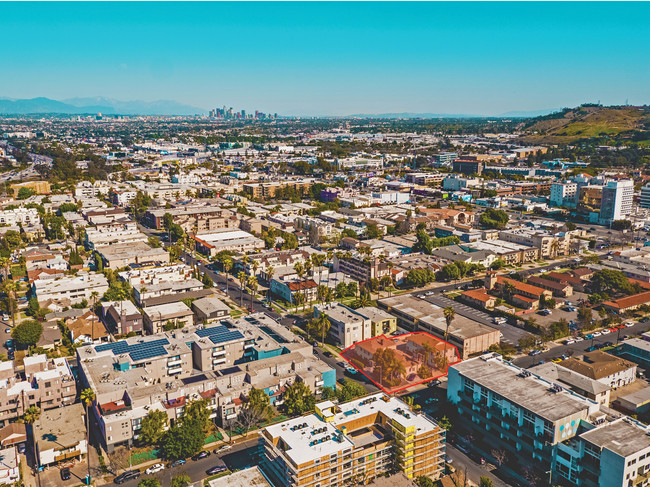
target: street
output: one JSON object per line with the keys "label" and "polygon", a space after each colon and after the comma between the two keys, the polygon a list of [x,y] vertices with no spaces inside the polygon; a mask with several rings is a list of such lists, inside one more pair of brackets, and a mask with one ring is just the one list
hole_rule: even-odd
{"label": "street", "polygon": [[220,455],[212,454],[208,457],[201,460],[194,461],[188,458],[187,464],[171,468],[166,468],[162,471],[152,475],[148,475],[144,474],[144,468],[142,475],[139,479],[134,479],[121,484],[125,487],[137,487],[139,480],[146,477],[151,477],[158,478],[163,486],[169,486],[171,483],[171,478],[176,475],[183,474],[189,475],[193,482],[198,482],[208,477],[206,470],[214,466],[221,465],[225,465],[231,470],[237,470],[252,466],[256,464],[252,454],[255,450],[257,445],[257,434],[249,440],[233,445],[233,448]]}

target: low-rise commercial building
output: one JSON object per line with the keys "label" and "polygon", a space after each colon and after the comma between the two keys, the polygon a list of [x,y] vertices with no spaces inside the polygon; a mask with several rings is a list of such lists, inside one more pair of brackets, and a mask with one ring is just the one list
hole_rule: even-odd
{"label": "low-rise commercial building", "polygon": [[[378,307],[396,316],[398,326],[408,331],[426,331],[439,338],[444,338],[447,329],[443,309],[425,300],[416,298],[411,295],[403,295],[398,297],[385,298],[378,301]],[[447,340],[458,348],[461,357],[465,359],[473,355],[487,351],[489,347],[500,343],[500,331],[460,315],[456,315],[448,330]]]}
{"label": "low-rise commercial building", "polygon": [[198,251],[206,255],[213,257],[220,252],[226,250],[243,253],[252,251],[265,249],[265,245],[264,241],[242,230],[223,229],[219,231],[214,231],[209,233],[192,236],[196,243],[196,247]]}

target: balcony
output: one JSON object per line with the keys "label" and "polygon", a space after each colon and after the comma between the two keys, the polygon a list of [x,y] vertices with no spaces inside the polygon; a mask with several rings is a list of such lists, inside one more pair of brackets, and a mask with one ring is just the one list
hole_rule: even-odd
{"label": "balcony", "polygon": [[224,358],[220,358],[222,359],[217,359],[212,361],[213,366],[214,365],[217,365],[222,364],[226,362],[226,359]]}
{"label": "balcony", "polygon": [[182,368],[183,367],[179,366],[175,368],[169,368],[168,370],[168,374],[173,375],[173,374],[177,374],[182,372]]}
{"label": "balcony", "polygon": [[175,359],[177,360],[172,360],[167,362],[167,366],[168,368],[180,365],[182,364],[182,360],[180,359]]}
{"label": "balcony", "polygon": [[224,356],[226,355],[226,351],[224,350],[220,350],[218,351],[213,351],[212,354],[213,357],[220,356]]}

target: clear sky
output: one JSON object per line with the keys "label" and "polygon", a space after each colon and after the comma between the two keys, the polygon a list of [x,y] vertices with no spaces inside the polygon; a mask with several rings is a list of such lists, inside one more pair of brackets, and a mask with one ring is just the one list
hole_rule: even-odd
{"label": "clear sky", "polygon": [[342,115],[361,113],[411,112],[498,114],[513,110],[532,110],[573,106],[586,102],[650,104],[650,3],[564,2],[536,3],[383,3],[125,3],[1,3],[0,26],[3,47],[0,59],[0,97],[25,98],[44,96],[59,100],[71,97],[101,96],[126,100],[170,99],[207,109],[221,105],[287,114]]}

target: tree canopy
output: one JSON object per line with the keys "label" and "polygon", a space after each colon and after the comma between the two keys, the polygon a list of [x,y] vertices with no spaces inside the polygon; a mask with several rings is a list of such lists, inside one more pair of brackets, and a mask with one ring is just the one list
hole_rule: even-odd
{"label": "tree canopy", "polygon": [[284,393],[284,407],[288,415],[293,416],[302,415],[314,409],[315,403],[315,398],[308,386],[303,381],[297,381],[287,387]]}
{"label": "tree canopy", "polygon": [[149,445],[156,445],[160,440],[168,424],[168,416],[162,411],[152,410],[141,420],[141,428],[139,434],[139,440],[142,444]]}
{"label": "tree canopy", "polygon": [[495,229],[504,229],[509,220],[508,214],[505,211],[492,208],[488,208],[479,218],[479,222],[484,228]]}
{"label": "tree canopy", "polygon": [[43,326],[38,320],[27,320],[13,327],[11,334],[13,339],[18,343],[24,346],[34,346],[41,338],[43,331]]}

